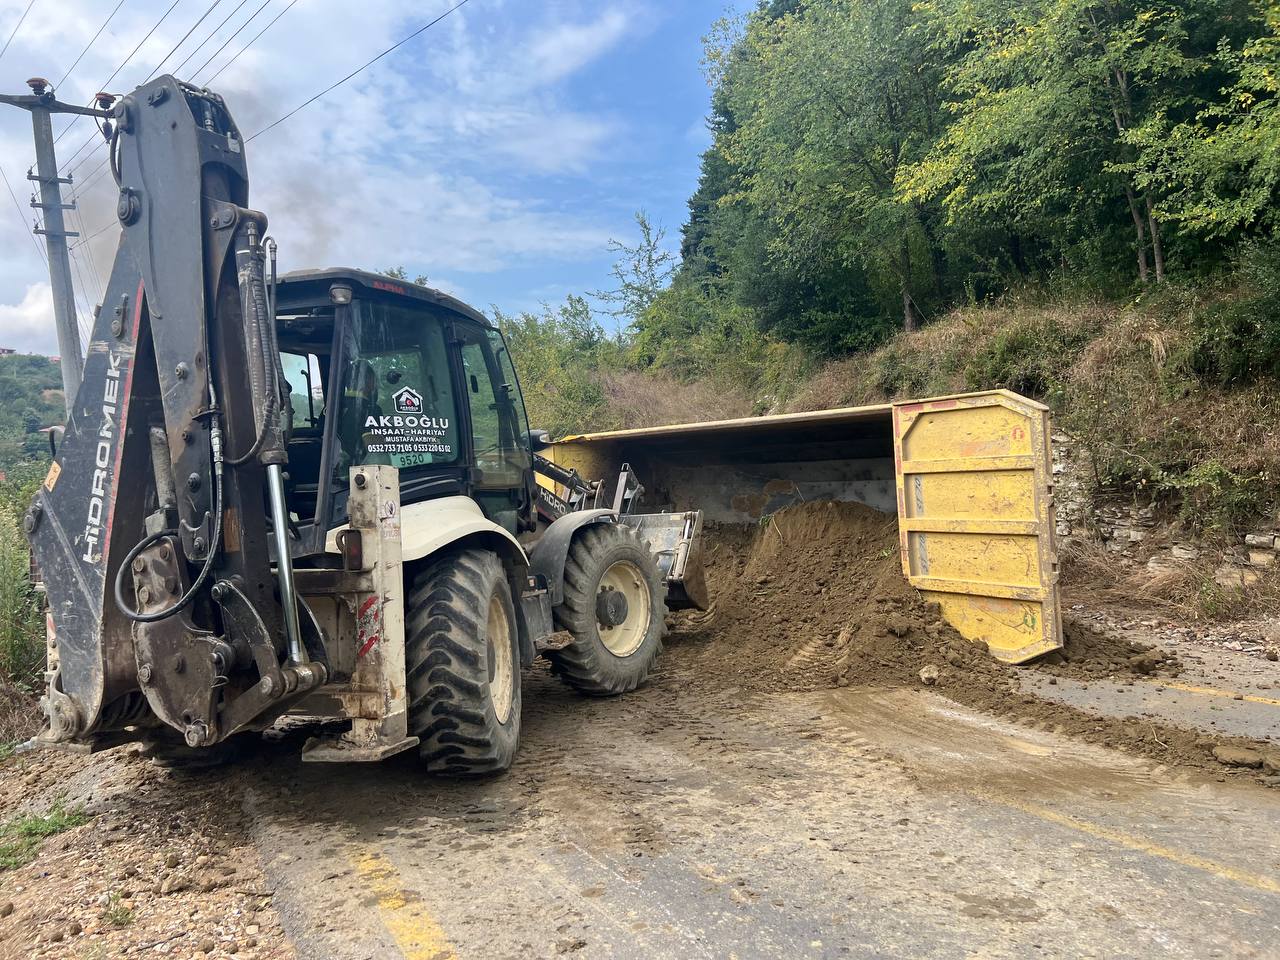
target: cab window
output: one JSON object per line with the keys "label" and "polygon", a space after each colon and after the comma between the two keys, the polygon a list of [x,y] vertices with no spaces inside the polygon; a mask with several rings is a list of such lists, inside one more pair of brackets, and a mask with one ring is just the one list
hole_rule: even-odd
{"label": "cab window", "polygon": [[345,370],[338,428],[340,454],[335,465],[336,476],[345,478],[351,465],[388,464],[401,469],[458,463],[461,455],[458,425],[442,319],[428,308],[413,309],[385,303],[357,301],[353,306],[345,347]]}
{"label": "cab window", "polygon": [[467,327],[460,330],[462,371],[470,418],[475,465],[475,495],[483,510],[492,519],[514,533],[519,529],[520,512],[527,499],[526,483],[532,462],[523,435],[525,430],[523,407],[508,360],[505,368],[501,358],[506,353],[498,332]]}
{"label": "cab window", "polygon": [[290,397],[290,411],[292,418],[292,431],[305,433],[320,430],[324,408],[324,393],[318,357],[313,354],[281,351],[281,367]]}

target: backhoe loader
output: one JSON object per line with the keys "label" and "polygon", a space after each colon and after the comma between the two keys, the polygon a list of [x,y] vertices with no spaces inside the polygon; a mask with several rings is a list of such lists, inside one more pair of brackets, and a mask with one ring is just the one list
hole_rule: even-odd
{"label": "backhoe loader", "polygon": [[479,313],[445,293],[356,269],[323,269],[276,275],[276,249],[263,214],[249,208],[245,142],[220,96],[164,75],[111,104],[107,132],[122,235],[65,434],[24,522],[48,596],[44,745],[84,751],[166,737],[201,751],[295,715],[345,721],[307,742],[302,755],[310,761],[371,761],[417,747],[428,770],[455,775],[502,770],[514,760],[520,728],[521,670],[542,654],[565,682],[587,695],[618,695],[643,683],[660,651],[666,610],[708,602],[699,564],[700,512],[633,514],[640,479],[624,464],[611,503],[603,481],[587,481],[541,457],[547,435],[528,428],[516,370],[501,333]]}

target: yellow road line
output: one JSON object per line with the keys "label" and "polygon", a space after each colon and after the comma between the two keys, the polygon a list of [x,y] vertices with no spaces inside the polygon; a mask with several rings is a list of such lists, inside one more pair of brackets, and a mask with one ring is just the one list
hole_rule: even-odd
{"label": "yellow road line", "polygon": [[444,931],[428,911],[420,899],[404,891],[397,871],[387,858],[377,849],[367,849],[351,860],[370,891],[376,896],[379,915],[384,926],[395,941],[405,960],[457,960],[457,953]]}
{"label": "yellow road line", "polygon": [[[1211,687],[1201,686],[1170,680],[1151,681],[1168,688],[1196,694],[1233,698],[1237,697],[1237,692]],[[1280,706],[1280,699],[1256,696],[1246,694],[1241,697],[1244,701],[1264,704],[1274,706]]]}
{"label": "yellow road line", "polygon": [[1129,849],[1203,871],[1223,879],[1251,887],[1264,892],[1280,894],[1280,881],[1273,877],[1237,869],[1194,854],[1153,843],[1143,838],[1109,828],[1024,801],[1011,798],[980,794],[985,798],[1044,820]]}

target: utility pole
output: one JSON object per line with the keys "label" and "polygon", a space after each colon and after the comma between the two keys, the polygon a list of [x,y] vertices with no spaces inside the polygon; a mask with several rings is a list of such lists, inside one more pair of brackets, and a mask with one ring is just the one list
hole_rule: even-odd
{"label": "utility pole", "polygon": [[69,414],[82,376],[83,356],[77,322],[67,239],[79,235],[65,231],[64,210],[75,207],[62,201],[61,185],[72,181],[58,176],[51,121],[51,113],[73,113],[98,117],[109,116],[105,111],[62,103],[56,100],[46,80],[34,78],[28,81],[33,95],[16,96],[0,94],[0,103],[18,106],[31,112],[37,161],[37,174],[28,173],[28,179],[39,183],[40,200],[31,204],[44,212],[44,228],[34,230],[45,237],[66,407]]}

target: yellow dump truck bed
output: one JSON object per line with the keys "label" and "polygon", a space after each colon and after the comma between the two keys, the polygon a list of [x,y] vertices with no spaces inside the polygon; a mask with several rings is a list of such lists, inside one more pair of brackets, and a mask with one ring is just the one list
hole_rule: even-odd
{"label": "yellow dump truck bed", "polygon": [[994,657],[1019,663],[1061,646],[1048,408],[1006,390],[815,412],[660,426],[566,437],[547,451],[553,460],[588,477],[610,477],[628,462],[645,485],[644,511],[699,509],[709,523],[755,523],[793,504],[817,500],[855,501],[898,517],[903,572],[927,598],[940,603],[945,617],[967,638],[986,643]]}

